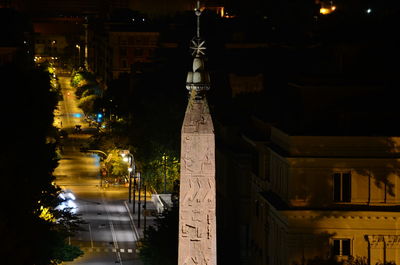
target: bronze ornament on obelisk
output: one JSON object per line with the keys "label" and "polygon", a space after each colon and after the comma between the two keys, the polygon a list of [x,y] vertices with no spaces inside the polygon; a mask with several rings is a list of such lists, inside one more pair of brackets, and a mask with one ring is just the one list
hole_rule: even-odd
{"label": "bronze ornament on obelisk", "polygon": [[216,205],[215,182],[215,143],[214,128],[205,93],[210,87],[210,80],[208,72],[205,70],[203,57],[205,53],[204,41],[200,39],[200,17],[201,13],[199,0],[195,12],[197,19],[197,33],[196,37],[192,39],[193,61],[193,70],[188,72],[186,86],[189,91],[189,99],[183,123],[181,135],[181,164],[179,214],[179,234],[178,265],[216,265],[217,261],[216,250]]}

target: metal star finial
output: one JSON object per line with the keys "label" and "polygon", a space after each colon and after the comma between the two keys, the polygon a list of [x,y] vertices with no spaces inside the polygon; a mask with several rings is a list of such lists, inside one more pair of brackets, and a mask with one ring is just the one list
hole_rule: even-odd
{"label": "metal star finial", "polygon": [[197,57],[205,54],[206,47],[204,46],[205,42],[205,41],[198,38],[193,38],[191,42],[192,42],[192,46],[189,48],[193,50],[192,55]]}
{"label": "metal star finial", "polygon": [[192,71],[189,71],[187,77],[186,82],[186,86],[187,90],[189,90],[191,94],[194,93],[194,99],[199,100],[203,99],[205,96],[205,92],[210,89],[210,80],[209,73],[205,70],[204,61],[204,57],[206,48],[205,45],[205,41],[200,38],[200,17],[201,13],[200,4],[199,0],[197,2],[197,6],[195,9],[195,13],[197,17],[197,33],[195,37],[191,41],[190,49],[192,50],[192,56],[194,56],[193,62],[193,66]]}
{"label": "metal star finial", "polygon": [[195,9],[195,14],[197,17],[197,28],[196,37],[192,39],[192,46],[189,48],[193,50],[192,55],[198,57],[205,54],[204,50],[205,52],[206,47],[204,46],[205,42],[205,41],[200,38],[200,17],[202,12],[200,8],[200,1],[198,0],[197,3],[197,5]]}

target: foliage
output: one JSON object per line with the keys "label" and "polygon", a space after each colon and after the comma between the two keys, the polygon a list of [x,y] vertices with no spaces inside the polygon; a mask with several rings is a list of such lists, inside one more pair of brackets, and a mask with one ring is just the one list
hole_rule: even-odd
{"label": "foliage", "polygon": [[79,100],[82,96],[83,97],[95,94],[95,86],[93,85],[84,85],[82,86],[78,86],[76,89],[75,94]]}
{"label": "foliage", "polygon": [[55,259],[51,260],[52,264],[59,264],[65,261],[72,261],[76,258],[81,256],[84,254],[82,250],[79,247],[71,245],[62,244],[57,248],[53,255]]}
{"label": "foliage", "polygon": [[96,84],[96,80],[94,74],[86,71],[78,71],[80,72],[75,72],[72,74],[70,84],[71,82],[71,86],[76,88],[80,86],[91,85]]}
{"label": "foliage", "polygon": [[150,161],[143,165],[143,177],[145,180],[147,185],[149,185],[155,189],[159,193],[164,193],[164,178],[166,175],[167,191],[169,192],[173,191],[174,187],[174,183],[179,180],[180,175],[179,171],[180,165],[177,157],[170,157],[166,155],[160,155],[160,157],[154,161]]}
{"label": "foliage", "polygon": [[76,87],[75,94],[79,100],[78,107],[82,109],[86,116],[90,116],[99,112],[99,105],[101,100],[100,95],[100,90],[99,85],[95,78],[94,74],[86,71],[81,71],[77,72],[74,72],[71,77],[71,86]]}
{"label": "foliage", "polygon": [[[179,165],[176,161],[180,154],[180,134],[186,102],[186,92],[182,83],[185,77],[176,75],[177,69],[182,67],[178,60],[168,60],[148,66],[142,73],[131,77],[121,75],[119,79],[112,81],[105,92],[102,106],[111,115],[116,115],[124,120],[123,129],[114,127],[111,123],[112,134],[122,138],[128,138],[128,145],[134,147],[136,159],[142,172],[142,176],[159,192],[163,192],[164,175],[166,171],[168,191],[171,191],[174,182],[179,176]],[[168,157],[166,168],[162,160],[163,155]],[[177,87],[183,87],[180,91]],[[181,72],[186,73],[186,69]]]}
{"label": "foliage", "polygon": [[88,95],[90,96],[83,97],[79,100],[78,107],[82,109],[82,110],[86,116],[92,115],[97,113],[96,102],[98,102],[99,98],[98,96],[94,95]]}
{"label": "foliage", "polygon": [[139,241],[139,255],[145,265],[175,265],[178,259],[178,237],[176,236],[178,233],[178,219],[179,211],[178,207],[172,207],[172,210],[165,210],[155,221],[155,225],[147,228],[144,234],[144,238]]}
{"label": "foliage", "polygon": [[116,149],[110,151],[107,158],[105,162],[107,168],[112,178],[119,178],[124,177],[128,175],[128,163],[124,162],[121,155],[119,154],[120,150]]}
{"label": "foliage", "polygon": [[114,126],[113,127],[113,132],[111,133],[108,131],[103,132],[99,132],[95,135],[94,135],[90,138],[90,142],[89,144],[91,149],[105,150],[103,151],[108,152],[109,152],[114,149],[127,149],[132,150],[132,148],[129,148],[128,143],[128,136],[126,135],[122,135],[117,133]]}
{"label": "foliage", "polygon": [[[54,132],[53,123],[53,112],[57,104],[57,93],[51,90],[49,74],[41,69],[22,69],[12,65],[0,67],[0,77],[2,84],[4,101],[0,106],[1,113],[12,113],[12,115],[3,115],[3,122],[6,126],[2,134],[4,139],[0,153],[0,166],[2,187],[0,191],[1,201],[5,202],[2,206],[2,214],[0,220],[0,233],[3,240],[7,242],[6,246],[0,249],[3,264],[29,264],[46,265],[51,263],[56,257],[56,253],[62,251],[67,244],[66,237],[74,231],[76,223],[79,222],[79,218],[68,213],[58,212],[54,209],[59,202],[58,196],[59,188],[53,185],[54,177],[52,173],[58,163],[56,150],[57,144],[48,137]],[[43,209],[47,209],[49,215],[60,221],[55,223],[53,218],[40,218]],[[64,253],[75,257],[80,253]]]}

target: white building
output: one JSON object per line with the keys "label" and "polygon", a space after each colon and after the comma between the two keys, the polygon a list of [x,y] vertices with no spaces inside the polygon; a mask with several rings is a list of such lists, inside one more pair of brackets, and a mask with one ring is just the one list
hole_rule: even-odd
{"label": "white building", "polygon": [[332,257],[339,260],[354,257],[363,257],[371,264],[393,261],[400,265],[400,177],[400,137],[366,136],[299,136],[286,134],[278,129],[264,124],[266,141],[255,141],[249,136],[243,137],[258,153],[258,167],[251,176],[251,190],[250,247],[252,264],[306,264],[306,260],[318,257],[326,259]]}

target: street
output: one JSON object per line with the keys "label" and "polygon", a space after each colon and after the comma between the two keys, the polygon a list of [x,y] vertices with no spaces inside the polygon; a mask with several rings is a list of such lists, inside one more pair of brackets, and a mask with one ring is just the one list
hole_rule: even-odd
{"label": "street", "polygon": [[[142,264],[135,251],[135,244],[137,237],[136,228],[131,220],[125,204],[128,194],[127,188],[120,186],[104,189],[100,185],[99,171],[100,165],[99,155],[80,152],[80,146],[86,142],[90,136],[88,126],[83,120],[84,116],[82,112],[77,106],[77,100],[69,84],[70,76],[59,76],[64,100],[59,102],[58,110],[55,114],[55,125],[65,130],[70,134],[63,140],[62,157],[54,173],[56,177],[56,184],[65,190],[69,190],[75,195],[76,211],[87,224],[81,225],[84,230],[77,233],[69,242],[73,245],[79,246],[84,252],[84,256],[66,264],[76,265],[81,264]],[[74,132],[74,127],[78,124],[82,126],[82,132]]]}

